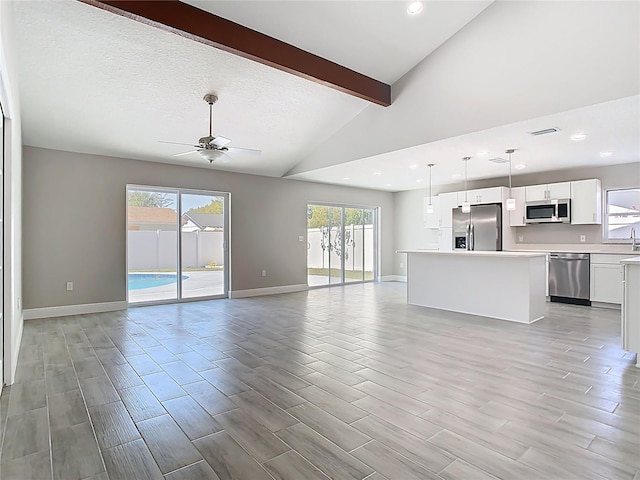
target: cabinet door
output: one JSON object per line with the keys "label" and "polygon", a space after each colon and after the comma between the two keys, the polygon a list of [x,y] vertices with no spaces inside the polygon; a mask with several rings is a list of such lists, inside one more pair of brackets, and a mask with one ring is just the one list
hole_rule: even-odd
{"label": "cabinet door", "polygon": [[503,199],[503,187],[494,187],[492,188],[488,188],[476,190],[476,195],[479,199],[479,203],[487,204],[492,203],[502,203]]}
{"label": "cabinet door", "polygon": [[509,212],[510,220],[510,226],[526,226],[525,219],[525,215],[526,211],[525,204],[526,199],[525,194],[525,187],[516,187],[511,189],[511,195],[516,201],[516,210]]}
{"label": "cabinet door", "polygon": [[440,204],[440,223],[441,227],[448,228],[452,228],[452,209],[458,207],[458,203],[457,192],[451,192],[438,195]]}
{"label": "cabinet door", "polygon": [[548,199],[567,199],[571,198],[571,182],[563,182],[550,184],[548,186],[549,195],[548,193]]}
{"label": "cabinet door", "polygon": [[441,213],[440,206],[440,200],[438,196],[431,197],[431,201],[433,210],[430,214],[428,208],[430,197],[426,196],[424,199],[423,214],[424,228],[440,228],[440,217]]}
{"label": "cabinet door", "polygon": [[547,185],[534,185],[532,186],[525,186],[525,192],[526,200],[527,202],[536,201],[540,201],[547,200]]}
{"label": "cabinet door", "polygon": [[440,235],[439,242],[439,251],[453,251],[453,243],[452,228],[441,228],[439,231]]}
{"label": "cabinet door", "polygon": [[601,188],[600,180],[595,179],[571,182],[571,224],[601,224],[602,219]]}
{"label": "cabinet door", "polygon": [[610,264],[591,264],[590,269],[590,301],[603,302],[618,304],[622,304],[622,266]]}

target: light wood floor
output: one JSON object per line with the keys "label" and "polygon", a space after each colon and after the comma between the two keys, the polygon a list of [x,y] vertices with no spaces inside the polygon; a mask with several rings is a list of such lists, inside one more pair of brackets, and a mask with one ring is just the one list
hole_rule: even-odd
{"label": "light wood floor", "polygon": [[356,285],[269,297],[134,308],[128,311],[25,322],[16,383],[2,394],[0,416],[2,420],[1,475],[3,480],[156,479],[318,480],[539,479],[640,479],[640,369],[634,368],[635,356],[621,350],[619,311],[551,304],[543,321],[528,325],[441,312],[407,305],[404,283]]}

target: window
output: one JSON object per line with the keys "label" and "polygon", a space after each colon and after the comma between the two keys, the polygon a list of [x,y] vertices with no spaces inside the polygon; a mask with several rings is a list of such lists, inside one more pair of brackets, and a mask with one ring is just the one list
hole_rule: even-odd
{"label": "window", "polygon": [[633,232],[640,237],[640,188],[628,188],[624,189],[607,190],[605,195],[606,209],[604,235],[606,241],[625,243],[629,243]]}

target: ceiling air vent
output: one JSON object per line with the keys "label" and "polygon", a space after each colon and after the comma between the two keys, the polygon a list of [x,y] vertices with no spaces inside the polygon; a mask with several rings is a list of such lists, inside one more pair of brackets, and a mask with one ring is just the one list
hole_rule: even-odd
{"label": "ceiling air vent", "polygon": [[488,161],[498,164],[504,164],[509,162],[509,161],[505,159],[500,157],[498,157],[494,158],[488,159]]}
{"label": "ceiling air vent", "polygon": [[560,131],[561,130],[557,127],[550,127],[552,128],[548,128],[530,132],[528,132],[532,135],[536,136],[548,134],[553,133]]}

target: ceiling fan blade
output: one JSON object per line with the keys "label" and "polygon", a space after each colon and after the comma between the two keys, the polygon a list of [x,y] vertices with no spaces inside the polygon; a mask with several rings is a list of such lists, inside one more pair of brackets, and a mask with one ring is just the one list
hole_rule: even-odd
{"label": "ceiling fan blade", "polygon": [[197,146],[190,143],[182,143],[174,142],[162,141],[158,141],[158,143],[172,144],[176,145],[180,145],[193,147],[197,147]]}
{"label": "ceiling fan blade", "polygon": [[260,155],[262,150],[244,148],[238,147],[228,147],[228,151],[231,152],[244,154],[255,155]]}
{"label": "ceiling fan blade", "polygon": [[223,147],[231,142],[231,140],[227,138],[219,136],[215,137],[214,138],[210,143],[219,147]]}
{"label": "ceiling fan blade", "polygon": [[233,157],[232,157],[227,154],[223,152],[221,152],[218,163],[222,163],[225,164],[230,162],[234,160]]}
{"label": "ceiling fan blade", "polygon": [[193,150],[189,151],[172,155],[178,157],[178,156],[182,156],[198,152],[197,150]]}

